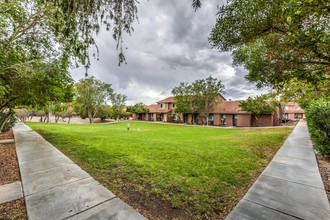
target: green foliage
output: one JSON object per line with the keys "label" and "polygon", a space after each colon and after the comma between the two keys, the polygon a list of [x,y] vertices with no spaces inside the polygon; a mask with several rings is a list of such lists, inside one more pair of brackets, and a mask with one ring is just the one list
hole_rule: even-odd
{"label": "green foliage", "polygon": [[146,105],[142,103],[138,103],[133,106],[127,106],[127,110],[126,110],[127,112],[136,113],[145,113],[149,112],[149,109],[145,107]]}
{"label": "green foliage", "polygon": [[[56,9],[53,5],[48,3],[40,4],[37,1],[31,0],[26,1],[14,0],[0,4],[0,25],[1,29],[0,34],[0,75],[1,83],[0,95],[1,99],[0,103],[0,107],[7,108],[12,108],[16,105],[29,105],[44,104],[49,101],[62,98],[64,92],[71,82],[71,78],[67,70],[68,66],[68,55],[63,49],[66,45],[61,37],[54,34],[52,26]],[[57,21],[61,26],[61,21],[59,18]]]}
{"label": "green foliage", "polygon": [[[91,125],[67,125],[32,123],[27,124],[38,131],[58,148],[105,186],[115,193],[123,193],[129,197],[129,193],[141,195],[141,201],[154,201],[158,204],[171,204],[173,209],[169,208],[169,211],[181,213],[185,211],[192,214],[186,219],[220,219],[219,213],[235,205],[243,196],[246,190],[269,162],[291,131],[291,128],[262,129],[258,130],[250,129],[213,129],[202,127],[134,122],[130,122],[131,129],[127,133],[127,122],[114,124],[102,125],[95,124]],[[167,219],[167,216],[159,216],[160,219]],[[129,187],[129,191],[125,190]]]}
{"label": "green foliage", "polygon": [[[14,114],[11,114],[11,115],[7,122],[6,121],[3,127],[1,131],[0,129],[0,133],[3,132],[9,131],[15,124],[16,122],[16,118]],[[2,124],[6,119],[8,115],[8,112],[4,111],[5,112],[0,112],[0,125],[2,125]]]}
{"label": "green foliage", "polygon": [[52,26],[56,35],[62,36],[66,43],[65,51],[69,54],[80,59],[80,62],[88,66],[90,63],[90,56],[88,50],[90,46],[95,46],[97,53],[92,56],[98,56],[98,49],[94,37],[100,32],[102,25],[105,26],[107,31],[112,30],[112,35],[117,44],[116,48],[120,50],[118,57],[120,63],[125,62],[125,58],[123,52],[123,35],[125,32],[129,34],[134,30],[132,26],[133,21],[137,18],[137,5],[138,1],[134,0],[98,1],[70,0],[59,0],[57,1],[49,0],[38,1],[40,5],[49,4],[54,6],[56,10],[53,15],[54,19]]}
{"label": "green foliage", "polygon": [[127,96],[122,94],[118,94],[114,93],[115,94],[112,94],[110,98],[112,105],[113,113],[112,117],[115,118],[122,118],[123,115],[126,111],[125,103],[127,99]]}
{"label": "green foliage", "polygon": [[246,100],[240,101],[239,106],[241,109],[250,113],[255,116],[255,117],[258,122],[259,127],[261,122],[260,123],[259,117],[264,114],[271,114],[275,112],[275,107],[274,102],[270,102],[268,95],[262,95],[252,98],[250,97]]}
{"label": "green foliage", "polygon": [[78,81],[75,85],[75,90],[76,94],[75,101],[79,108],[78,112],[81,117],[84,118],[88,117],[91,124],[101,106],[105,104],[106,100],[113,96],[113,91],[110,84],[102,82],[98,80],[93,77],[87,77]]}
{"label": "green foliage", "polygon": [[308,128],[316,148],[321,154],[328,156],[330,156],[330,100],[328,99],[320,99],[318,100],[312,101],[308,107],[306,112],[306,116],[308,124]]}
{"label": "green foliage", "polygon": [[319,91],[319,95],[324,89],[329,91],[330,83],[330,56],[328,52],[330,43],[330,12],[328,9],[330,6],[330,1],[318,0],[308,1],[278,0],[265,2],[264,0],[233,0],[220,7],[216,24],[213,29],[210,37],[210,41],[213,46],[221,51],[233,51],[234,64],[239,65],[243,65],[249,72],[246,79],[256,83],[258,87],[265,86],[269,86],[278,90],[286,88],[286,83],[293,79],[298,82],[301,81],[314,91]]}
{"label": "green foliage", "polygon": [[6,108],[12,108],[18,105],[45,105],[53,101],[59,101],[66,102],[71,101],[73,95],[70,91],[72,80],[68,70],[70,63],[74,61],[89,65],[89,46],[95,45],[94,37],[103,23],[109,30],[112,24],[113,36],[117,43],[117,49],[120,48],[119,61],[124,63],[124,57],[122,47],[122,34],[125,32],[129,33],[133,30],[131,24],[137,16],[136,0],[101,1],[63,0],[54,1],[50,0],[12,0],[10,1],[1,1],[0,6],[0,111]]}
{"label": "green foliage", "polygon": [[106,118],[110,118],[112,114],[113,110],[111,106],[105,105],[101,105],[103,106],[100,106],[98,110],[96,115],[95,116],[96,118],[100,118],[102,123],[103,122],[104,122]]}
{"label": "green foliage", "polygon": [[186,83],[180,83],[180,85],[172,89],[172,93],[175,97],[176,108],[176,112],[185,113],[194,113],[198,112],[201,116],[205,117],[206,123],[208,124],[209,113],[210,114],[217,103],[221,101],[220,97],[224,92],[224,86],[219,79],[219,81],[215,78],[209,77],[205,79],[197,80],[190,84]]}
{"label": "green foliage", "polygon": [[175,97],[175,102],[176,106],[175,111],[179,113],[191,113],[199,111],[197,109],[198,107],[196,102],[195,104],[194,96],[193,98],[194,93],[192,89],[192,85],[190,84],[181,82],[179,86],[175,87],[172,89],[172,93]]}
{"label": "green foliage", "polygon": [[325,98],[330,97],[330,85],[325,81],[320,81],[316,84],[310,83],[305,80],[298,80],[295,78],[293,78],[284,83],[282,83],[281,88],[278,92],[278,94],[280,94],[282,99],[287,101],[294,101],[298,103],[303,109],[307,109],[309,103],[315,99],[315,97],[319,98]]}

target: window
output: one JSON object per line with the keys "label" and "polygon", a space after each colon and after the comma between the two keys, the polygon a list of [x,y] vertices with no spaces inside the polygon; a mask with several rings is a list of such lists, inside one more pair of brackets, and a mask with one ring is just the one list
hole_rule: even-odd
{"label": "window", "polygon": [[160,108],[164,108],[164,104],[162,102],[160,105]]}
{"label": "window", "polygon": [[302,107],[298,106],[293,107],[296,109],[294,110],[301,110],[301,108]]}
{"label": "window", "polygon": [[173,108],[177,107],[176,106],[174,102],[173,104]]}
{"label": "window", "polygon": [[226,125],[226,114],[221,114],[221,125]]}
{"label": "window", "polygon": [[208,119],[209,121],[213,121],[214,119],[214,114],[209,114],[209,118]]}
{"label": "window", "polygon": [[288,110],[288,106],[286,106],[285,105],[284,110]]}

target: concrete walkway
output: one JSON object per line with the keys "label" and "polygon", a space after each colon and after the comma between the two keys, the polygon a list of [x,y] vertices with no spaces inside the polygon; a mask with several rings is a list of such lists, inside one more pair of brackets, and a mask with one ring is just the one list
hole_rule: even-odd
{"label": "concrete walkway", "polygon": [[54,219],[124,219],[140,220],[145,218],[96,181],[87,173],[78,166],[34,131],[22,123],[18,123],[13,129],[16,143],[17,154],[22,180],[23,191],[25,198],[28,217],[30,220],[45,219],[49,220]]}
{"label": "concrete walkway", "polygon": [[284,143],[271,162],[251,188],[226,219],[320,219],[330,220],[330,209],[328,201],[320,174],[310,138],[305,121],[300,121],[288,138]]}
{"label": "concrete walkway", "polygon": [[21,182],[19,181],[17,181],[15,182],[3,185],[0,186],[0,204],[1,204],[15,200],[19,199],[19,198],[23,197]]}

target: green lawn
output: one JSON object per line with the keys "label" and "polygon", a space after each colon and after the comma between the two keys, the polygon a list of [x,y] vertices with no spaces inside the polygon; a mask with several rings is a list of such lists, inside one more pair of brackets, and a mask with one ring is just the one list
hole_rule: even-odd
{"label": "green lawn", "polygon": [[37,131],[109,189],[129,203],[152,216],[163,218],[171,217],[192,218],[220,217],[230,210],[241,198],[249,187],[268,163],[291,131],[291,128],[256,129],[221,129],[202,127],[135,122],[131,122],[131,131],[126,131],[127,123],[109,124],[76,125],[31,123],[27,124]]}

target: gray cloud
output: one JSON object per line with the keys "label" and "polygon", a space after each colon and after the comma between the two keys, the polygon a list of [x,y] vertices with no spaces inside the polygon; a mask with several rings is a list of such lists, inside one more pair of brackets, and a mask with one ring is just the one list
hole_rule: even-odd
{"label": "gray cloud", "polygon": [[[127,47],[125,54],[128,64],[118,67],[118,53],[115,49],[115,43],[110,32],[103,31],[96,38],[100,51],[100,61],[93,60],[89,73],[99,79],[112,84],[114,91],[128,95],[128,104],[133,104],[139,102],[152,103],[170,95],[172,88],[182,82],[191,82],[197,79],[205,78],[210,75],[219,79],[225,84],[227,90],[225,97],[233,99],[240,99],[259,94],[265,91],[256,91],[255,86],[245,81],[246,70],[239,67],[232,67],[231,53],[221,53],[211,48],[208,39],[210,32],[216,21],[217,5],[216,1],[203,1],[203,7],[195,12],[191,6],[191,0],[169,0],[165,1],[157,0],[141,1],[138,7],[139,22],[135,22],[134,26],[135,32],[130,36],[125,36],[124,40]],[[77,80],[84,77],[84,68],[71,70],[73,78]]]}

